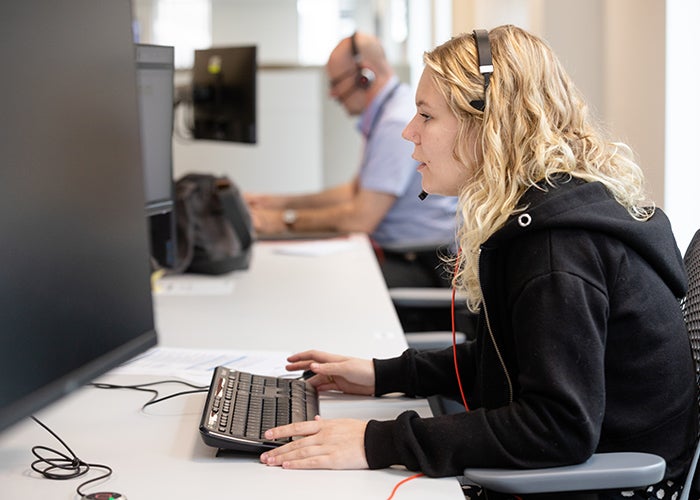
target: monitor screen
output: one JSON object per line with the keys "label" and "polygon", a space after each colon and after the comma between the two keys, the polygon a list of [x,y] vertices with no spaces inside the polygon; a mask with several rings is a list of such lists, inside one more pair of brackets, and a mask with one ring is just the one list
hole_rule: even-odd
{"label": "monitor screen", "polygon": [[148,245],[140,141],[136,75],[131,27],[130,0],[97,1],[93,0],[27,0],[0,3],[0,58],[4,61],[0,85],[2,126],[0,134],[0,326],[0,431],[156,343],[150,290]]}
{"label": "monitor screen", "polygon": [[146,210],[149,215],[166,212],[173,209],[172,145],[174,85],[174,47],[136,44],[136,53],[137,73],[141,134],[146,203]]}
{"label": "monitor screen", "polygon": [[168,46],[137,44],[135,48],[143,167],[145,194],[145,207],[148,218],[151,255],[157,265],[172,268],[177,266],[176,245],[176,232],[174,206],[173,159],[172,143],[174,107],[174,47]]}
{"label": "monitor screen", "polygon": [[193,135],[195,139],[203,139],[249,143],[256,143],[256,73],[257,67],[255,46],[225,47],[200,50],[195,50],[192,87],[193,117]]}

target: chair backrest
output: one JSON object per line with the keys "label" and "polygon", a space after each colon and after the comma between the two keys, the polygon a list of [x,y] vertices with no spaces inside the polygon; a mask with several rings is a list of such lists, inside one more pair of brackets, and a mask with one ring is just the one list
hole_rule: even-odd
{"label": "chair backrest", "polygon": [[700,386],[700,229],[695,234],[688,247],[684,256],[684,261],[688,276],[688,290],[687,295],[681,300],[681,305],[690,340],[691,346],[696,368],[696,380]]}
{"label": "chair backrest", "polygon": [[[688,277],[688,288],[687,295],[681,300],[681,306],[688,331],[693,357],[695,362],[696,382],[700,388],[700,230],[698,230],[691,241],[684,256],[684,261]],[[690,485],[694,475],[697,483],[698,475],[696,469],[700,448],[700,443],[698,443],[696,451],[684,489],[682,499],[687,498],[690,492]],[[698,395],[698,404],[700,409],[700,389]]]}

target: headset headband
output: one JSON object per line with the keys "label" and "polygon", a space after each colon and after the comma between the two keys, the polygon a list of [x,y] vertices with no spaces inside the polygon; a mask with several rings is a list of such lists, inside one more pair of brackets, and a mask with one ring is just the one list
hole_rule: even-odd
{"label": "headset headband", "polygon": [[483,100],[474,100],[470,102],[471,106],[483,112],[485,108],[486,93],[490,82],[490,78],[493,72],[491,48],[487,30],[483,29],[478,29],[473,31],[477,52],[479,71],[483,76],[484,80],[484,96]]}
{"label": "headset headband", "polygon": [[359,63],[360,56],[356,40],[356,32],[353,32],[352,36],[350,37],[351,47],[352,56],[356,63]]}
{"label": "headset headband", "polygon": [[356,65],[357,75],[355,82],[356,87],[365,90],[371,86],[375,79],[375,74],[372,70],[361,65],[361,58],[356,39],[357,32],[354,32],[350,38],[352,56]]}

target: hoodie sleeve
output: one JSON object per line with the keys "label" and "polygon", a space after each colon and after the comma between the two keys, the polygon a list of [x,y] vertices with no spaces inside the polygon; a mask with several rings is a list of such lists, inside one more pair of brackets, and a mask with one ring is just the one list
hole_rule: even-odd
{"label": "hoodie sleeve", "polygon": [[[467,466],[498,467],[540,467],[582,462],[595,450],[605,409],[603,355],[607,305],[606,295],[583,279],[564,273],[552,273],[531,281],[515,303],[512,320],[518,351],[517,358],[520,368],[516,383],[516,395],[513,402],[491,409],[479,408],[467,413],[422,419],[414,412],[405,412],[392,422],[369,421],[365,435],[365,450],[370,468],[379,468],[397,464],[435,476],[458,475]],[[416,368],[415,374],[410,371],[394,371],[397,376],[407,376],[403,390],[418,389],[422,384],[414,378],[421,372]],[[385,368],[379,362],[378,381]],[[412,356],[407,354],[402,363],[408,363]]]}
{"label": "hoodie sleeve", "polygon": [[[408,349],[399,357],[391,359],[374,359],[375,377],[375,395],[379,396],[399,391],[409,397],[425,397],[438,394],[455,399],[461,399],[455,374],[453,349],[450,347],[442,350],[420,352],[413,349]],[[468,388],[472,386],[474,375],[474,344],[471,340],[457,346],[458,363],[463,385]]]}

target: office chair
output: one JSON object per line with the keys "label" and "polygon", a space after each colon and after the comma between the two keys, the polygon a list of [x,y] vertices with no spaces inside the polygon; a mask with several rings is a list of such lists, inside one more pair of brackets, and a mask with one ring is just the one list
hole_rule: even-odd
{"label": "office chair", "polygon": [[[396,310],[411,310],[419,315],[421,311],[431,311],[438,312],[448,319],[451,314],[451,289],[444,288],[395,287],[388,290]],[[409,331],[404,332],[409,346],[419,350],[439,349],[451,346],[453,341],[451,330]],[[464,301],[458,296],[455,301],[455,315],[463,319],[469,315]],[[456,343],[464,342],[471,331],[466,332],[458,330],[466,330],[463,326],[464,322],[457,320],[458,328],[456,335]]]}
{"label": "office chair", "polygon": [[[451,288],[445,287],[391,287],[389,291],[391,299],[404,328],[408,345],[419,350],[441,349],[452,345],[451,319]],[[455,313],[457,326],[456,339],[457,343],[463,342],[473,334],[472,322],[474,317],[467,309],[465,300],[458,295],[455,301]],[[418,245],[389,245],[384,249],[399,253],[422,252],[446,247],[445,242],[432,244]],[[420,319],[415,318],[427,317],[426,323],[431,326],[427,328],[422,327]],[[441,318],[437,329],[433,326],[435,316]]]}
{"label": "office chair", "polygon": [[[660,457],[652,454],[619,452],[594,454],[586,462],[576,465],[550,468],[522,470],[469,468],[464,470],[464,479],[482,487],[499,493],[520,494],[530,494],[595,490],[635,488],[657,483],[662,479],[665,471],[665,461]],[[700,229],[695,234],[685,254],[684,259],[689,281],[687,296],[680,303],[688,330],[696,371],[696,382],[700,383]],[[681,496],[678,500],[688,500],[700,452],[700,443],[698,441]]]}

